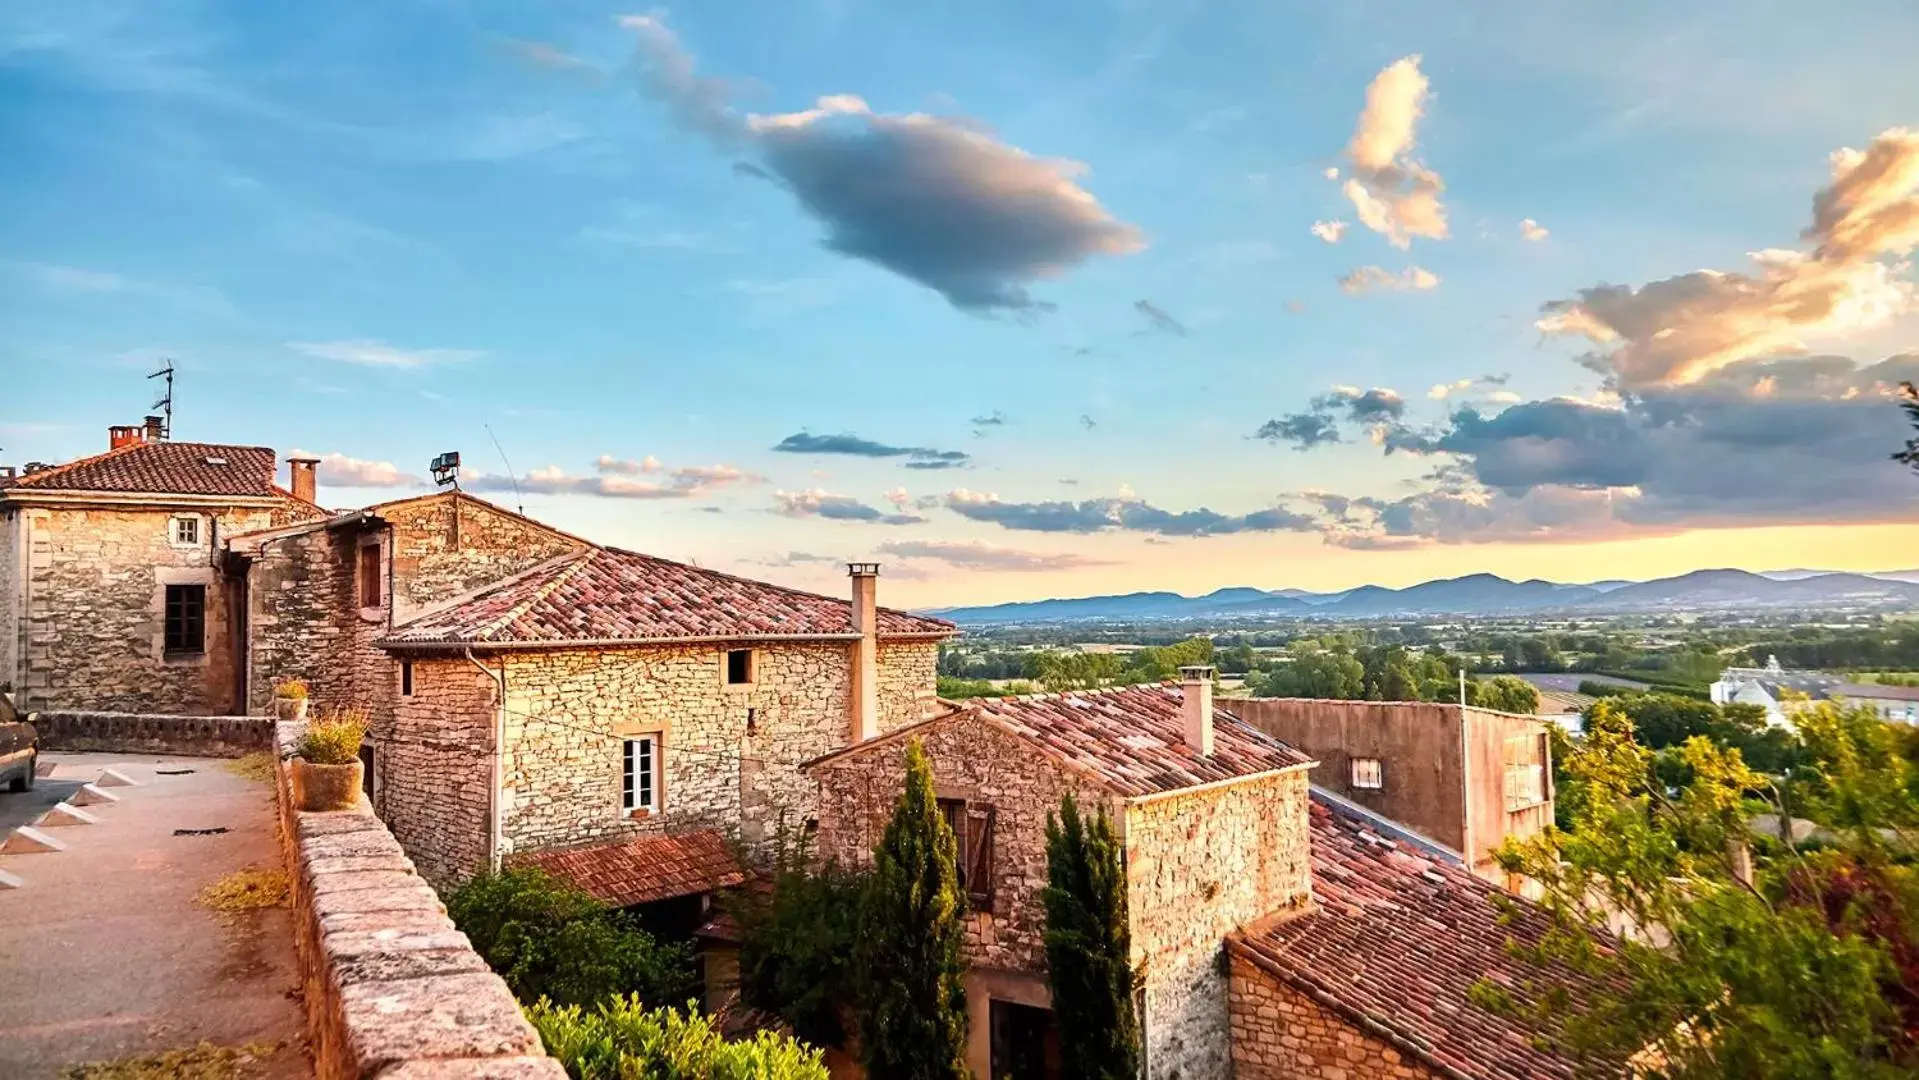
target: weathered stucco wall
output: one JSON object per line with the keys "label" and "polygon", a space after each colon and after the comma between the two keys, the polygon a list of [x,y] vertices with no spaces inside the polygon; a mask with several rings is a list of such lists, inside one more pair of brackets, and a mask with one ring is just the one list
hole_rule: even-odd
{"label": "weathered stucco wall", "polygon": [[427,880],[439,886],[459,880],[484,867],[488,851],[493,719],[498,690],[494,681],[460,657],[416,661],[413,696],[397,696],[391,717],[376,721],[368,736],[374,750],[374,804],[378,813]]}
{"label": "weathered stucco wall", "polygon": [[[47,508],[21,508],[27,531],[28,598],[24,686],[25,707],[169,713],[223,713],[232,709],[238,695],[232,599],[214,556],[222,537],[274,525],[275,513],[266,508],[151,509]],[[198,584],[206,587],[204,652],[182,656],[163,655],[164,586]],[[201,520],[199,542],[188,547],[171,544],[169,520],[189,512]]]}
{"label": "weathered stucco wall", "polygon": [[395,625],[409,621],[429,607],[587,546],[584,542],[470,496],[452,492],[382,505],[375,509],[391,528],[389,553],[394,596],[392,617]]}
{"label": "weathered stucco wall", "polygon": [[[1222,699],[1218,704],[1252,725],[1313,756],[1322,763],[1313,770],[1312,782],[1454,849],[1462,851],[1465,840],[1465,780],[1460,706],[1443,704],[1264,698],[1260,699]],[[1350,784],[1353,758],[1376,758],[1383,762],[1384,786],[1378,790],[1356,789]]]}
{"label": "weathered stucco wall", "polygon": [[1437,1080],[1440,1074],[1365,1031],[1237,955],[1230,956],[1232,1058],[1234,1080],[1291,1080],[1296,1077],[1323,1080]]}
{"label": "weathered stucco wall", "polygon": [[1310,893],[1309,785],[1307,771],[1301,768],[1220,787],[1204,788],[1132,804],[1126,812],[1127,871],[1135,962],[1145,973],[1143,1029],[1150,1078],[1230,1076],[1228,988],[1222,965],[1223,939],[1243,925],[1296,902]]}
{"label": "weathered stucco wall", "polygon": [[[1505,884],[1506,877],[1489,854],[1509,836],[1522,840],[1540,833],[1552,820],[1550,745],[1542,722],[1533,717],[1469,708],[1465,712],[1467,728],[1465,773],[1468,785],[1466,854],[1474,872],[1487,879]],[[1506,766],[1536,766],[1545,801],[1509,809],[1506,799]]]}

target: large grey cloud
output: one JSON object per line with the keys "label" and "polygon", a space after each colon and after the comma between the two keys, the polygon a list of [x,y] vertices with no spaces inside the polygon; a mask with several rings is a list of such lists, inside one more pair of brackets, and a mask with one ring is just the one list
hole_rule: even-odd
{"label": "large grey cloud", "polygon": [[849,521],[892,526],[916,525],[927,521],[923,516],[902,512],[890,513],[864,503],[852,496],[812,489],[795,493],[780,491],[774,493],[775,512],[787,517],[802,518],[814,517],[836,521]]}
{"label": "large grey cloud", "polygon": [[1006,502],[993,495],[959,489],[947,494],[944,507],[971,520],[996,524],[1011,530],[1086,534],[1112,531],[1145,533],[1159,536],[1192,537],[1278,531],[1314,531],[1318,526],[1314,517],[1279,508],[1269,508],[1242,515],[1223,515],[1206,508],[1184,511],[1166,511],[1133,497],[1101,498],[1077,501]]}
{"label": "large grey cloud", "polygon": [[1340,386],[1312,399],[1307,410],[1266,421],[1252,436],[1273,443],[1285,442],[1302,451],[1324,444],[1342,441],[1339,425],[1343,422],[1371,427],[1380,441],[1403,420],[1406,408],[1403,397],[1390,388],[1374,388],[1362,391],[1355,387]]}
{"label": "large grey cloud", "polygon": [[1040,158],[995,139],[973,123],[921,114],[878,114],[856,95],[821,96],[813,108],[787,114],[742,115],[732,107],[727,84],[698,74],[696,64],[658,15],[622,17],[621,23],[636,34],[648,87],[688,127],[754,159],[743,171],[783,185],[825,229],[826,248],[871,262],[940,292],[954,307],[973,312],[1042,310],[1049,307],[1028,293],[1028,284],[1060,275],[1097,255],[1126,255],[1145,246],[1138,228],[1116,219],[1077,183],[1087,170],[1077,162]]}
{"label": "large grey cloud", "polygon": [[956,468],[970,463],[970,455],[960,451],[886,444],[845,433],[833,435],[818,435],[802,432],[787,437],[771,448],[776,452],[800,454],[842,455],[876,458],[906,458],[905,467],[926,470]]}

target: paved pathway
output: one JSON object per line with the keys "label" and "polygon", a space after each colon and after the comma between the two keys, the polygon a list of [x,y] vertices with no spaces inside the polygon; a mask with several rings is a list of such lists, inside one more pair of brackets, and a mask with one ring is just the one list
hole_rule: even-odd
{"label": "paved pathway", "polygon": [[[67,851],[0,855],[0,868],[24,880],[21,889],[0,890],[0,1078],[58,1077],[72,1065],[192,1047],[204,1041],[223,1047],[277,1043],[281,1048],[249,1072],[266,1080],[285,1080],[312,1075],[306,1055],[290,910],[280,908],[228,916],[196,903],[199,890],[244,867],[279,868],[282,863],[270,786],[231,773],[228,762],[206,759],[95,754],[44,754],[56,767],[32,793],[0,793],[0,825],[7,829],[33,818],[112,766],[139,784],[109,789],[123,801],[91,808],[99,824],[43,830],[67,844]],[[176,830],[223,829],[218,835],[177,835]]]}

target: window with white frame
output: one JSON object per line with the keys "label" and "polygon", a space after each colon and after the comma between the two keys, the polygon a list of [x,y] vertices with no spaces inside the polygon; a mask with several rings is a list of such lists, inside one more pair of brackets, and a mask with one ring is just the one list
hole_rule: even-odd
{"label": "window with white frame", "polygon": [[627,736],[622,741],[621,794],[621,811],[628,814],[642,810],[651,812],[658,810],[658,791],[659,737],[654,734]]}
{"label": "window with white frame", "polygon": [[183,515],[171,517],[169,524],[169,541],[176,546],[189,547],[198,546],[201,541],[201,519],[197,516]]}
{"label": "window with white frame", "polygon": [[1383,765],[1381,760],[1376,758],[1353,758],[1351,762],[1351,787],[1360,790],[1378,790],[1383,788]]}
{"label": "window with white frame", "polygon": [[1545,802],[1544,765],[1519,763],[1506,765],[1504,775],[1504,789],[1506,806],[1509,811],[1523,809]]}

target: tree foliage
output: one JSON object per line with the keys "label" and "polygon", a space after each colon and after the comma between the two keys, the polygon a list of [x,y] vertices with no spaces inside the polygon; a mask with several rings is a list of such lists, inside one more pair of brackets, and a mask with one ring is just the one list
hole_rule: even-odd
{"label": "tree foliage", "polygon": [[861,993],[858,1008],[860,1050],[868,1076],[898,1080],[965,1080],[971,1075],[965,1063],[967,1023],[961,954],[966,899],[957,882],[955,838],[936,805],[930,764],[916,740],[907,747],[905,788],[874,856],[874,866],[865,890],[856,960]]}
{"label": "tree foliage", "polygon": [[523,1003],[546,999],[564,1005],[590,1006],[619,994],[635,994],[647,1001],[679,1001],[696,988],[690,945],[662,943],[639,927],[630,916],[612,910],[571,883],[530,867],[476,875],[447,897],[448,913],[481,955]]}
{"label": "tree foliage", "polygon": [[742,1004],[778,1015],[804,1041],[821,1046],[844,1046],[847,1034],[842,1020],[858,997],[853,957],[860,934],[859,913],[865,877],[830,866],[809,872],[809,848],[803,843],[789,844],[783,836],[768,892],[742,891],[728,903],[741,932],[739,986]]}
{"label": "tree foliage", "polygon": [[[1609,700],[1591,710],[1582,743],[1570,748],[1563,766],[1578,788],[1570,808],[1574,828],[1508,844],[1498,853],[1503,868],[1537,880],[1555,929],[1535,946],[1514,948],[1542,966],[1536,985],[1516,989],[1482,986],[1484,1002],[1529,1013],[1587,1063],[1617,1063],[1646,1050],[1652,1075],[1675,1078],[1873,1078],[1909,1075],[1919,1063],[1914,995],[1919,992],[1919,884],[1913,876],[1914,775],[1900,735],[1866,710],[1842,710],[1826,702],[1799,715],[1807,757],[1789,778],[1777,783],[1751,769],[1737,752],[1696,733],[1675,747],[1686,781],[1676,790],[1657,774],[1654,751],[1636,741],[1631,716]],[[1788,807],[1831,828],[1837,842],[1815,851],[1784,842],[1751,848],[1749,817],[1757,807],[1781,813]],[[1582,975],[1586,993],[1569,992],[1568,971]]]}
{"label": "tree foliage", "polygon": [[587,1009],[577,1005],[559,1006],[542,999],[525,1009],[548,1054],[559,1062],[574,1080],[829,1080],[821,1052],[791,1038],[763,1031],[749,1039],[730,1041],[722,1037],[714,1020],[700,1015],[691,1001],[684,1010],[646,1007],[638,995],[610,997]]}
{"label": "tree foliage", "polygon": [[1486,681],[1469,681],[1467,688],[1467,703],[1476,707],[1504,712],[1533,715],[1537,712],[1539,697],[1537,689],[1529,683],[1514,676],[1500,675]]}
{"label": "tree foliage", "polygon": [[1140,1033],[1134,1010],[1135,977],[1131,966],[1127,885],[1112,824],[1103,809],[1090,823],[1084,821],[1070,792],[1063,800],[1057,819],[1049,814],[1047,829],[1048,883],[1041,896],[1046,918],[1044,937],[1055,1018],[1060,1029],[1063,1080],[1133,1080],[1140,1072]]}

